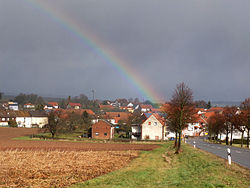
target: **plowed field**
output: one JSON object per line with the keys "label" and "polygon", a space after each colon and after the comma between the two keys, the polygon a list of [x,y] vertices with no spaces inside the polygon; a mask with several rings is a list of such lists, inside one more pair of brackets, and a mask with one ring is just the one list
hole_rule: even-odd
{"label": "plowed field", "polygon": [[12,138],[18,137],[26,135],[29,135],[37,133],[38,129],[18,128],[0,128],[0,150],[45,150],[49,151],[53,150],[68,151],[116,151],[139,150],[150,150],[154,149],[159,146],[151,144],[148,145],[146,144],[123,144],[113,143],[115,144],[109,143],[92,143],[78,142],[56,141],[42,141],[36,140],[32,141],[26,140],[12,140]]}
{"label": "plowed field", "polygon": [[13,138],[37,133],[38,129],[12,128],[0,128],[0,187],[66,187],[75,183],[88,180],[121,168],[127,165],[132,159],[139,155],[136,150],[151,150],[157,147],[157,145],[135,144],[86,143],[82,142],[45,141],[11,140]]}
{"label": "plowed field", "polygon": [[75,183],[85,181],[118,169],[123,167],[132,159],[137,156],[137,151],[99,151],[79,152],[73,151],[0,151],[0,187],[65,187]]}

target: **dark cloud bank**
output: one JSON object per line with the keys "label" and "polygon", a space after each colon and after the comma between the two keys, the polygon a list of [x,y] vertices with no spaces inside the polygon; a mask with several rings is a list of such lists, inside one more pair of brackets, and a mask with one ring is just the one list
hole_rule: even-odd
{"label": "dark cloud bank", "polygon": [[[106,47],[112,50],[121,57],[150,85],[166,99],[169,99],[174,88],[177,83],[184,81],[192,88],[196,99],[215,100],[242,100],[250,95],[250,39],[249,35],[250,31],[250,1],[214,0],[171,1],[163,0],[156,1],[138,0],[105,0],[101,1],[89,0],[59,0],[51,1],[45,0],[59,11],[69,15],[81,25],[82,24],[98,38],[103,41]],[[114,68],[103,60],[96,52],[83,42],[74,34],[42,12],[24,0],[0,0],[0,90],[9,93],[30,92],[50,96],[58,96],[77,95],[84,92],[91,97],[91,89],[95,89],[98,98],[137,97],[143,98],[132,84]]]}

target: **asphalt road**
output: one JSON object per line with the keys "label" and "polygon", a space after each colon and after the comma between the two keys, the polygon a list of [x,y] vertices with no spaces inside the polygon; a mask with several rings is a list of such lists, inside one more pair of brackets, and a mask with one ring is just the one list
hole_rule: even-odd
{"label": "asphalt road", "polygon": [[234,162],[240,165],[249,169],[250,169],[250,149],[247,149],[230,146],[227,146],[219,144],[214,144],[208,143],[203,140],[203,138],[189,138],[188,140],[187,138],[187,143],[193,145],[194,140],[195,142],[196,147],[200,149],[211,153],[223,158],[227,159],[227,148],[230,148],[231,152],[232,162]]}

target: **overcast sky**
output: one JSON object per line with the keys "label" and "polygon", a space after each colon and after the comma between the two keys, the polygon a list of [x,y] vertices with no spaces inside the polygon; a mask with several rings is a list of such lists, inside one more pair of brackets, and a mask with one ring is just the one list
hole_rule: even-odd
{"label": "overcast sky", "polygon": [[[110,49],[125,60],[126,64],[134,69],[145,83],[152,86],[154,90],[166,99],[170,98],[174,88],[179,82],[185,82],[193,91],[195,99],[232,101],[241,101],[250,96],[250,0],[185,0],[181,1],[171,0],[48,0],[43,0],[60,12],[74,20],[79,26],[83,26]],[[76,96],[83,92],[90,97],[92,88],[96,91],[96,98],[107,99],[138,97],[143,98],[140,92],[118,71],[104,60],[98,53],[75,34],[44,12],[26,0],[0,0],[0,91],[11,94],[26,93],[34,93],[46,96]]]}

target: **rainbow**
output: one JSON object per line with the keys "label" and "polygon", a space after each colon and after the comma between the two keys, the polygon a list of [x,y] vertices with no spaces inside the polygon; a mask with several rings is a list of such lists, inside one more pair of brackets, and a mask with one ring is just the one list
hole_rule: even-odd
{"label": "rainbow", "polygon": [[82,23],[78,24],[74,19],[62,12],[57,9],[53,5],[42,0],[24,0],[35,8],[39,9],[43,13],[47,15],[56,22],[63,26],[66,29],[71,32],[79,38],[99,55],[102,59],[113,67],[126,78],[129,82],[133,84],[136,89],[140,92],[145,99],[154,102],[163,102],[163,97],[160,96],[145,80],[140,77],[137,72],[135,72],[133,68],[114,52],[114,50],[109,49],[106,45],[95,36],[84,27]]}

